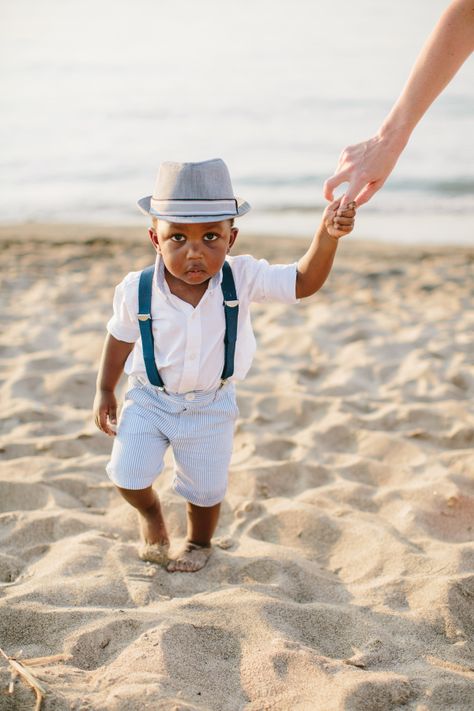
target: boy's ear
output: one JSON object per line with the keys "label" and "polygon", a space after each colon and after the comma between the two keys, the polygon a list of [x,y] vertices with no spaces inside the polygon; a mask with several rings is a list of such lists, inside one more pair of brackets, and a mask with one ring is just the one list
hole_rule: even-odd
{"label": "boy's ear", "polygon": [[158,240],[157,233],[151,228],[149,228],[148,233],[154,247],[155,247],[156,251],[160,252],[160,248]]}
{"label": "boy's ear", "polygon": [[239,229],[235,227],[232,227],[231,230],[229,245],[227,252],[229,252],[235,242],[236,239],[239,231]]}

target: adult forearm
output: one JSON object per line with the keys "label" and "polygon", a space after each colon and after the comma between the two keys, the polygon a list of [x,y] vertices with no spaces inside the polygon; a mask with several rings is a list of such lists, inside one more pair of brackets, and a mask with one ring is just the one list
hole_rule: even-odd
{"label": "adult forearm", "polygon": [[123,372],[123,369],[128,356],[134,347],[134,343],[128,343],[115,339],[111,334],[107,334],[103,349],[97,380],[97,390],[113,392]]}
{"label": "adult forearm", "polygon": [[296,294],[297,298],[303,298],[311,295],[320,289],[325,282],[331,270],[337,247],[338,239],[329,235],[323,223],[316,233],[308,250],[299,261],[297,269]]}
{"label": "adult forearm", "polygon": [[474,49],[474,0],[455,0],[444,12],[420,53],[402,93],[382,125],[378,134],[399,143],[401,150],[408,140],[414,128],[430,106],[456,73],[459,68]]}

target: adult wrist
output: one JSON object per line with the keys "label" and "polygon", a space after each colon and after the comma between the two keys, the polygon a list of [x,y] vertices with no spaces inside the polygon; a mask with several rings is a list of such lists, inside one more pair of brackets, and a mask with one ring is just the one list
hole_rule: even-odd
{"label": "adult wrist", "polygon": [[382,124],[377,134],[378,140],[388,145],[393,150],[400,152],[404,149],[410,137],[414,127],[408,121],[404,121],[394,117],[389,116]]}

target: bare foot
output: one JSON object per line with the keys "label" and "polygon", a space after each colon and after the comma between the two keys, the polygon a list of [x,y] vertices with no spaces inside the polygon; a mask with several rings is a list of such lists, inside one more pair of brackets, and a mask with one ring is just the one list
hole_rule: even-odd
{"label": "bare foot", "polygon": [[170,561],[167,567],[168,572],[194,572],[204,567],[212,551],[212,546],[200,546],[189,541],[186,541],[184,545],[175,556]]}
{"label": "bare foot", "polygon": [[139,557],[143,560],[161,564],[166,564],[168,561],[168,554],[170,543],[164,520],[162,515],[160,503],[157,496],[154,504],[145,514],[139,513],[142,543],[139,550]]}

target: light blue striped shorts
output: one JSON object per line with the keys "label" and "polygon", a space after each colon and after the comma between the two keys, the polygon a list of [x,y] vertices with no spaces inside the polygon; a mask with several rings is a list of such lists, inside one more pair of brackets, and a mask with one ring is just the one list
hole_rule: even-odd
{"label": "light blue striped shorts", "polygon": [[235,421],[239,413],[236,401],[234,383],[228,382],[217,390],[178,394],[165,393],[147,382],[133,376],[129,380],[130,388],[126,394],[115,437],[110,460],[105,469],[112,482],[121,488],[137,490],[151,486],[162,470],[165,451],[171,444],[175,465],[175,476],[173,482],[173,490],[195,505],[206,507],[212,506],[222,501],[226,492],[229,466],[232,450]]}

